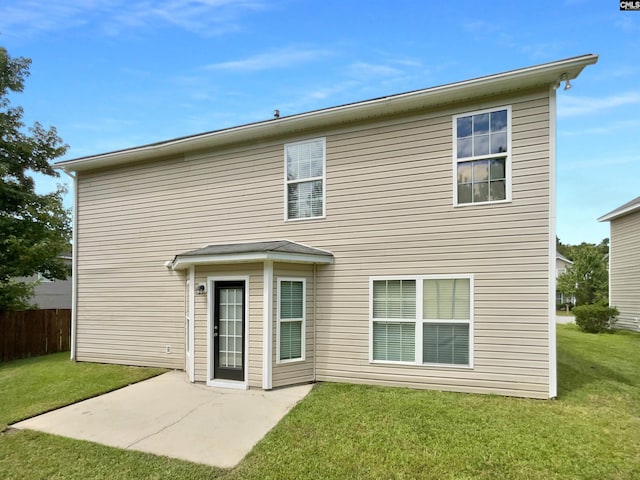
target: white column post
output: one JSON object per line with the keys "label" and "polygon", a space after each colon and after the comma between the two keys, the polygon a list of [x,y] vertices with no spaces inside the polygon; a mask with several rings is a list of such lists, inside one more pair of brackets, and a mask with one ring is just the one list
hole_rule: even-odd
{"label": "white column post", "polygon": [[272,370],[273,330],[272,326],[273,318],[273,260],[265,260],[263,268],[263,367],[262,372],[263,376],[262,383],[263,390],[272,390]]}

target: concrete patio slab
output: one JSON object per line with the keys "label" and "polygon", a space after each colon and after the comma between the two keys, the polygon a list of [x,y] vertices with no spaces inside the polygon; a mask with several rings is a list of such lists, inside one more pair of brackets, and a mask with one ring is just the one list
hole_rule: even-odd
{"label": "concrete patio slab", "polygon": [[189,383],[184,372],[169,372],[157,377],[14,424],[13,428],[30,429],[121,448],[142,451],[224,468],[234,467],[268,431],[272,429],[288,411],[307,395],[312,385],[302,385],[270,391],[224,389]]}

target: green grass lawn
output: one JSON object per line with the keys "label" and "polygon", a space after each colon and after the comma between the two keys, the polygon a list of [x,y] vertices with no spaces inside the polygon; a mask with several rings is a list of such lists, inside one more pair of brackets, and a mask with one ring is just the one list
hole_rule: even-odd
{"label": "green grass lawn", "polygon": [[[121,450],[34,432],[5,433],[0,438],[0,468],[3,478],[144,478],[305,479],[350,478],[501,479],[640,479],[640,458],[637,454],[640,434],[640,335],[627,332],[593,335],[579,332],[574,325],[558,325],[559,399],[546,401],[354,385],[320,384],[273,429],[234,470],[222,470],[146,454]],[[4,366],[0,365],[0,397],[3,404],[6,394]],[[0,405],[0,423],[17,416]],[[32,366],[26,364],[19,378]],[[15,403],[13,410],[24,409]]]}
{"label": "green grass lawn", "polygon": [[547,401],[349,385],[321,384],[257,446],[229,477],[236,478],[318,478],[533,479],[625,479],[640,478],[640,368],[640,335],[627,332],[595,335],[582,333],[573,325],[558,325],[559,400]]}
{"label": "green grass lawn", "polygon": [[69,361],[69,351],[54,354],[10,362],[0,364],[0,432],[8,424],[66,405],[158,375],[167,370],[88,363],[78,363]]}

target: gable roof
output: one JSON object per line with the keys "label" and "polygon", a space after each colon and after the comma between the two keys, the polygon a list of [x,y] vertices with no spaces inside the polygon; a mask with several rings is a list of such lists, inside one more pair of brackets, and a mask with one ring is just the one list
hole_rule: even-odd
{"label": "gable roof", "polygon": [[598,222],[610,221],[620,217],[640,210],[640,195],[634,199],[624,204],[610,212],[598,218]]}
{"label": "gable roof", "polygon": [[193,265],[224,263],[237,263],[269,260],[293,263],[306,263],[327,264],[333,262],[333,253],[287,240],[276,240],[274,241],[248,242],[233,244],[219,244],[209,245],[202,248],[181,253],[176,255],[173,260],[166,263],[167,268],[175,270],[185,269]]}
{"label": "gable roof", "polygon": [[557,259],[570,264],[571,264],[572,266],[573,262],[563,255],[559,253],[556,253],[556,257]]}
{"label": "gable roof", "polygon": [[70,172],[87,170],[152,159],[161,156],[175,155],[242,142],[248,140],[256,140],[285,134],[300,133],[306,130],[401,113],[461,101],[543,86],[557,86],[563,81],[575,79],[587,65],[596,64],[598,55],[588,54],[562,60],[430,88],[424,89],[283,117],[243,125],[106,153],[57,162],[54,167]]}

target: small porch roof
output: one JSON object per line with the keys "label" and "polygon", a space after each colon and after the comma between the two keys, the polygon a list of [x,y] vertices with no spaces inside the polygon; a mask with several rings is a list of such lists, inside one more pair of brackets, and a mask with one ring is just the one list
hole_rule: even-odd
{"label": "small porch roof", "polygon": [[173,260],[166,263],[167,268],[174,270],[183,270],[195,265],[202,265],[232,263],[243,263],[269,260],[290,263],[327,264],[333,263],[334,258],[331,252],[311,247],[287,240],[276,240],[274,241],[248,242],[232,244],[215,244],[182,253],[176,255]]}

